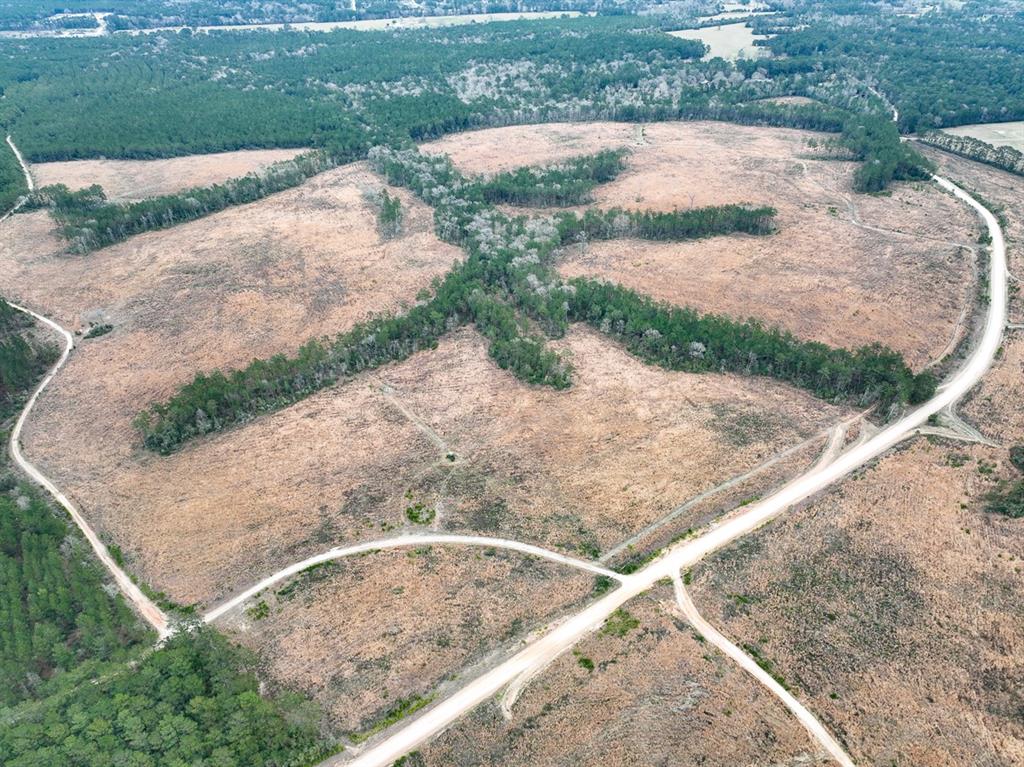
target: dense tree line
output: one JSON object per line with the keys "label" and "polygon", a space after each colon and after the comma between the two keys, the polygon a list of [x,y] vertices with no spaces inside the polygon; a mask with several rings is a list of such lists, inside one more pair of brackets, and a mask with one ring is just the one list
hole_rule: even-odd
{"label": "dense tree line", "polygon": [[110,202],[98,185],[71,192],[64,184],[44,187],[33,194],[27,207],[50,206],[73,253],[83,253],[120,241],[141,232],[173,226],[222,210],[230,206],[247,203],[298,185],[311,176],[335,165],[340,158],[331,157],[324,150],[302,154],[297,158],[276,163],[259,173],[253,173],[207,187],[197,187],[175,193],[132,202]]}
{"label": "dense tree line", "polygon": [[[402,314],[373,318],[330,340],[315,340],[304,345],[294,357],[279,355],[228,374],[217,372],[199,375],[166,402],[153,404],[135,420],[147,448],[168,454],[190,438],[222,429],[290,404],[346,377],[434,346],[447,331],[471,321],[489,342],[489,353],[499,366],[530,383],[563,388],[571,383],[571,366],[545,344],[544,336],[559,337],[573,320],[602,323],[630,320],[616,331],[630,349],[646,360],[682,369],[725,370],[775,376],[830,398],[872,402],[917,401],[935,387],[929,375],[914,377],[897,354],[877,347],[850,352],[798,341],[780,331],[662,306],[627,291],[598,288],[587,282],[563,282],[552,267],[559,248],[582,237],[640,236],[662,239],[683,239],[739,231],[762,234],[772,231],[773,209],[729,206],[664,213],[615,211],[559,214],[552,218],[508,216],[485,202],[482,180],[462,177],[448,157],[378,146],[369,152],[370,160],[392,185],[406,186],[433,207],[437,235],[464,248],[468,256],[412,308]],[[651,339],[660,333],[678,341],[687,333],[705,346],[706,362],[691,361],[673,345],[655,355]],[[647,346],[638,345],[630,336],[647,322]]]}
{"label": "dense tree line", "polygon": [[629,237],[651,240],[678,241],[734,233],[761,235],[773,233],[775,209],[767,206],[753,207],[732,204],[666,212],[627,210],[616,208],[605,210],[587,209],[581,216],[574,213],[560,213],[556,218],[561,244],[595,239],[599,240]]}
{"label": "dense tree line", "polygon": [[111,597],[104,589],[104,578],[87,545],[27,486],[0,493],[0,671],[0,707],[43,695],[57,678],[87,660],[105,661],[123,659],[128,651],[146,635],[120,597]]}
{"label": "dense tree line", "polygon": [[853,157],[862,162],[854,174],[854,189],[861,192],[877,192],[883,190],[894,180],[920,180],[930,178],[932,165],[909,144],[901,141],[896,125],[884,116],[876,114],[863,114],[851,117],[845,125],[838,143],[852,153]]}
{"label": "dense tree line", "polygon": [[277,355],[266,360],[254,360],[249,366],[226,375],[219,371],[198,375],[165,403],[156,403],[136,417],[135,423],[149,449],[167,454],[189,439],[249,420],[260,413],[280,409],[330,385],[341,379],[392,361],[401,360],[422,349],[434,348],[441,336],[457,324],[466,311],[467,285],[463,271],[455,270],[436,284],[433,298],[414,307],[404,314],[376,317],[357,325],[333,339],[314,339],[303,345],[295,356]]}
{"label": "dense tree line", "polygon": [[592,155],[570,158],[559,164],[545,167],[523,167],[515,170],[496,174],[481,184],[483,198],[489,203],[496,204],[504,203],[525,206],[566,206],[580,204],[591,201],[591,193],[596,186],[614,180],[623,169],[625,150],[604,150]]}
{"label": "dense tree line", "polygon": [[626,288],[601,281],[578,278],[571,282],[576,291],[571,306],[571,318],[589,325],[623,342],[630,351],[646,361],[672,370],[703,371],[725,371],[774,377],[804,388],[825,399],[853,401],[861,405],[876,403],[883,408],[895,402],[923,402],[933,395],[937,381],[928,372],[915,376],[896,352],[877,345],[863,347],[854,351],[829,347],[822,343],[801,341],[786,332],[750,320],[743,322],[657,302]]}
{"label": "dense tree line", "polygon": [[261,696],[251,659],[212,630],[199,628],[173,637],[159,649],[143,656],[134,667],[56,688],[46,699],[3,712],[4,725],[0,730],[0,752],[6,767],[38,767],[42,765],[75,765],[79,767],[183,767],[194,765],[225,767],[304,767],[323,759],[334,749],[318,740],[315,724],[300,721],[279,703]]}
{"label": "dense tree line", "polygon": [[1010,146],[1001,146],[997,147],[973,137],[956,135],[940,131],[930,131],[919,137],[922,142],[969,159],[985,163],[1018,175],[1024,175],[1024,153]]}

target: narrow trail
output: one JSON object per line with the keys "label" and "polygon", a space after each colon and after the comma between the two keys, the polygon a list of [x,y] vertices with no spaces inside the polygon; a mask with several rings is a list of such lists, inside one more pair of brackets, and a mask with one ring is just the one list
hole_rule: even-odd
{"label": "narrow trail", "polygon": [[725,491],[736,487],[819,442],[827,439],[835,427],[830,427],[820,431],[803,441],[781,451],[749,470],[704,491],[682,503],[663,516],[609,549],[598,558],[597,562],[607,562],[626,551],[660,529],[671,523],[684,513],[698,504]]}
{"label": "narrow trail", "polygon": [[444,729],[518,678],[531,674],[535,668],[542,668],[600,626],[615,609],[666,577],[673,578],[684,568],[759,528],[791,507],[814,496],[911,436],[933,415],[955,402],[976,385],[991,365],[1000,346],[1007,315],[1007,278],[1005,241],[996,217],[976,199],[945,178],[933,176],[935,183],[971,207],[982,218],[992,239],[989,263],[991,295],[984,331],[966,363],[928,400],[868,438],[849,447],[825,466],[815,467],[766,498],[747,506],[739,513],[710,528],[703,536],[676,544],[637,573],[623,578],[621,586],[567,619],[499,665],[467,682],[462,688],[406,722],[395,727],[353,759],[341,754],[322,764],[355,767],[386,767]]}
{"label": "narrow trail", "polygon": [[[6,137],[6,141],[18,161],[25,179],[28,192],[31,193],[35,188],[34,182],[27,164],[18,148],[13,141],[12,137],[9,133]],[[17,201],[14,206],[0,217],[0,224],[17,212],[27,202],[27,197],[22,196]]]}
{"label": "narrow trail", "polygon": [[365,542],[346,547],[336,547],[285,567],[207,612],[203,617],[204,622],[211,623],[268,588],[312,566],[355,555],[384,550],[415,546],[453,544],[487,548],[495,548],[519,552],[614,579],[621,582],[625,580],[625,576],[595,564],[534,545],[506,539],[481,536],[424,533],[403,535],[385,539]]}
{"label": "narrow trail", "polygon": [[685,589],[679,573],[674,572],[672,578],[676,599],[683,616],[702,637],[716,647],[780,700],[804,727],[808,733],[834,761],[843,767],[855,767],[854,763],[842,747],[812,713],[775,679],[758,665],[756,661],[723,635],[702,617]]}

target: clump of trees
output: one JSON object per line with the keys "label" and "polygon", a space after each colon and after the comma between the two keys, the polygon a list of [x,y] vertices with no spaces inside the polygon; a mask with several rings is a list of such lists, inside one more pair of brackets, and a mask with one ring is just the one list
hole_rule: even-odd
{"label": "clump of trees", "polygon": [[389,195],[386,189],[382,189],[377,196],[378,212],[377,216],[378,230],[383,239],[391,239],[398,236],[401,232],[403,217],[403,213],[400,199],[396,196]]}
{"label": "clump of trees", "polygon": [[986,501],[986,510],[990,512],[1016,519],[1024,518],[1024,480],[1019,480],[1011,483],[1006,483],[988,495]]}
{"label": "clump of trees", "polygon": [[854,189],[860,192],[876,192],[884,190],[893,180],[924,180],[929,178],[933,168],[932,164],[923,157],[910,145],[901,141],[897,127],[892,121],[878,114],[859,114],[851,117],[846,123],[837,143],[851,152],[852,156],[862,162],[854,174]]}
{"label": "clump of trees", "polygon": [[212,629],[198,627],[170,638],[162,647],[139,658],[136,666],[125,673],[110,673],[57,686],[47,698],[9,711],[0,732],[0,751],[7,767],[31,767],[44,764],[78,765],[82,767],[106,767],[110,765],[212,765],[256,767],[301,767],[318,762],[338,749],[318,739],[316,723],[286,707],[285,703],[261,696],[252,657],[233,647]]}
{"label": "clump of trees", "polygon": [[524,206],[567,206],[590,202],[593,189],[598,185],[614,180],[624,168],[625,149],[600,151],[596,154],[571,158],[559,164],[543,167],[524,167],[508,172],[499,173],[481,183],[481,192],[485,201],[492,204],[503,203]]}

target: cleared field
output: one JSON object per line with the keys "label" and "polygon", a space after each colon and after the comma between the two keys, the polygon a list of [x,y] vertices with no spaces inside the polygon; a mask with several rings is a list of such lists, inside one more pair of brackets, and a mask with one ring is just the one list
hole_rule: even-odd
{"label": "cleared field", "polygon": [[123,160],[82,160],[34,164],[30,169],[38,186],[64,184],[73,190],[96,184],[102,186],[109,199],[132,200],[172,193],[193,187],[210,185],[260,170],[275,162],[290,159],[304,150],[298,149],[272,149],[268,150],[249,150],[143,161]]}
{"label": "cleared field", "polygon": [[758,41],[768,39],[769,35],[756,35],[747,23],[734,23],[710,27],[673,31],[666,34],[683,39],[702,41],[708,48],[703,60],[718,58],[733,61],[739,59],[756,59],[769,55],[768,49],[754,44]]}
{"label": "cleared field", "polygon": [[344,560],[328,568],[315,571],[260,597],[267,614],[251,609],[232,618],[227,627],[237,640],[259,653],[270,681],[309,694],[327,710],[330,728],[343,732],[366,732],[401,698],[429,697],[439,685],[460,675],[465,667],[496,652],[516,646],[516,639],[584,598],[593,590],[593,576],[540,560],[495,550],[430,547],[380,553]]}
{"label": "cleared field", "polygon": [[820,134],[786,129],[749,128],[719,123],[658,123],[641,128],[622,124],[520,126],[456,135],[428,145],[431,150],[449,152],[458,166],[469,172],[490,173],[516,165],[550,163],[566,157],[622,146],[630,147],[626,171],[611,183],[597,188],[597,205],[662,210],[741,202],[777,207],[779,233],[769,237],[728,236],[687,243],[604,241],[565,249],[561,270],[566,276],[585,275],[605,278],[673,303],[741,318],[752,317],[789,330],[799,337],[849,347],[880,341],[901,352],[912,366],[919,369],[942,354],[958,331],[958,321],[971,294],[970,248],[976,243],[979,227],[966,208],[928,184],[897,184],[890,196],[856,195],[851,188],[854,163],[814,159],[806,146],[809,139],[821,140]]}
{"label": "cleared field", "polygon": [[989,123],[961,126],[942,129],[947,133],[975,138],[995,146],[1009,146],[1020,151],[1024,151],[1024,120],[1015,122]]}
{"label": "cleared field", "polygon": [[[480,338],[468,329],[405,362],[357,379],[239,429],[202,440],[165,459],[142,451],[130,421],[144,404],[164,398],[197,370],[238,367],[252,357],[293,350],[310,335],[339,331],[371,311],[397,307],[462,255],[430,235],[431,213],[402,193],[408,232],[398,240],[381,244],[362,192],[381,183],[359,165],[327,173],[290,192],[163,232],[150,233],[79,259],[60,256],[45,212],[16,217],[7,224],[0,291],[52,314],[68,327],[83,328],[87,321],[111,323],[115,331],[82,345],[41,403],[25,435],[26,452],[81,502],[102,533],[122,548],[133,571],[180,602],[210,602],[288,563],[343,541],[372,539],[406,523],[407,492],[439,512],[434,524],[446,529],[498,533],[594,555],[668,512],[677,504],[819,431],[847,412],[768,380],[670,374],[646,366],[581,327],[562,342],[578,367],[576,386],[564,393],[524,386],[492,363]],[[432,441],[431,429],[446,444],[443,451]],[[452,464],[443,455],[450,449],[461,457]]]}
{"label": "cleared field", "polygon": [[594,332],[575,327],[560,345],[576,367],[573,386],[565,392],[526,386],[494,367],[479,336],[468,330],[435,350],[380,372],[380,377],[419,418],[436,432],[462,459],[448,475],[424,478],[421,493],[431,499],[443,498],[442,526],[452,530],[471,530],[559,546],[594,556],[671,511],[676,505],[758,464],[784,448],[813,435],[848,412],[766,379],[670,373],[643,364]]}
{"label": "cleared field", "polygon": [[640,624],[623,636],[599,632],[562,657],[530,683],[512,710],[512,721],[505,720],[494,702],[486,703],[421,750],[419,765],[468,767],[478,765],[556,765],[594,767],[601,765],[702,765],[706,767],[735,767],[739,765],[814,765],[819,763],[804,730],[780,705],[714,649],[699,641],[685,622],[674,615],[671,589],[661,587],[627,604],[626,609]]}
{"label": "cleared field", "polygon": [[421,449],[431,462],[436,454],[410,423],[358,384],[350,396],[319,403],[333,410],[324,423],[367,435],[359,446],[339,443],[336,432],[325,428],[313,439],[308,431],[316,411],[307,408],[281,432],[267,419],[257,429],[164,462],[142,451],[130,421],[145,403],[165,398],[198,371],[241,366],[254,357],[294,351],[308,337],[340,331],[374,310],[396,309],[462,255],[433,237],[431,212],[398,190],[405,208],[406,234],[382,243],[375,230],[375,211],[363,200],[364,189],[379,190],[381,181],[358,165],[318,176],[301,187],[170,230],[149,233],[82,258],[62,256],[45,212],[16,216],[6,222],[0,250],[0,292],[42,310],[73,330],[91,321],[109,323],[115,330],[100,338],[84,340],[39,406],[24,436],[26,452],[77,499],[104,534],[124,548],[134,570],[184,603],[206,598],[289,555],[296,537],[336,541],[328,516],[320,533],[321,487],[331,486],[335,514],[364,475],[416,471],[409,454]]}

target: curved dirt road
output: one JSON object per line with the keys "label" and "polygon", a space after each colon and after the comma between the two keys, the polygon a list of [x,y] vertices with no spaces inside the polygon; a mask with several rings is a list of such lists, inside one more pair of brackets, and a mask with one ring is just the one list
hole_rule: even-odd
{"label": "curved dirt road", "polygon": [[976,210],[985,223],[991,238],[990,278],[991,298],[983,336],[965,365],[927,401],[861,444],[855,445],[826,466],[815,468],[788,484],[773,495],[747,507],[741,513],[722,522],[701,537],[678,544],[638,572],[625,578],[622,586],[565,621],[503,663],[476,678],[454,693],[350,760],[334,757],[323,764],[355,767],[386,767],[447,727],[521,675],[545,665],[601,625],[614,610],[664,577],[672,578],[677,572],[761,526],[793,505],[812,496],[893,447],[945,407],[959,399],[979,381],[990,366],[999,347],[1006,320],[1007,300],[1007,273],[1004,237],[995,216],[967,193],[948,180],[935,176],[934,181]]}
{"label": "curved dirt road", "polygon": [[162,640],[171,633],[167,615],[150,599],[141,590],[112,558],[108,550],[71,500],[48,478],[23,456],[20,439],[24,425],[38,398],[67,360],[74,347],[74,340],[71,333],[52,320],[17,304],[8,302],[13,308],[26,314],[60,334],[64,346],[61,356],[32,394],[19,416],[11,433],[9,447],[13,461],[29,478],[42,487],[64,508],[88,541],[97,557],[106,569],[110,572],[123,595],[136,610],[158,633]]}
{"label": "curved dirt road", "polygon": [[293,564],[263,579],[258,583],[207,612],[203,617],[204,622],[211,623],[265,589],[312,566],[350,556],[373,551],[413,546],[441,544],[454,544],[511,550],[545,559],[564,565],[584,570],[620,581],[624,580],[624,576],[594,563],[572,557],[534,545],[511,540],[492,537],[438,533],[434,534],[411,534],[357,544],[347,547],[336,547]]}

